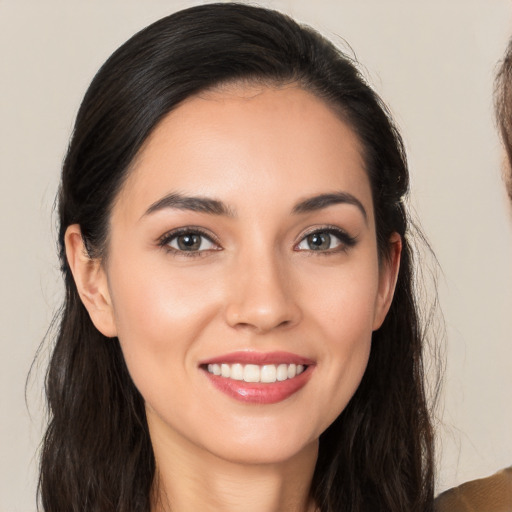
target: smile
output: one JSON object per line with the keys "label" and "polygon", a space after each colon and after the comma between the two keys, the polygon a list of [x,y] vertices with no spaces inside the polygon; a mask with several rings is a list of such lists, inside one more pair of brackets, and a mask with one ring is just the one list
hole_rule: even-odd
{"label": "smile", "polygon": [[294,378],[304,372],[306,365],[298,364],[281,364],[277,365],[273,364],[260,365],[252,364],[242,364],[238,363],[232,364],[223,363],[219,364],[208,364],[206,368],[209,373],[218,376],[248,383],[267,383],[282,382]]}
{"label": "smile", "polygon": [[249,404],[273,404],[290,398],[301,390],[311,378],[316,364],[313,360],[287,352],[276,352],[262,353],[250,351],[238,351],[201,362],[200,367],[213,387],[234,399]]}

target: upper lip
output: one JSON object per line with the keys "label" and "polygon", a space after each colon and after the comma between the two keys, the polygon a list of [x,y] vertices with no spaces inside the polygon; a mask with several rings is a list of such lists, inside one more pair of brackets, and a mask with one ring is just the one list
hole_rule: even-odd
{"label": "upper lip", "polygon": [[199,363],[201,365],[216,364],[220,364],[224,363],[229,364],[233,364],[237,363],[242,364],[254,364],[258,365],[275,364],[293,364],[310,365],[314,364],[314,361],[310,359],[293,353],[282,351],[265,352],[247,351],[237,351],[204,360]]}

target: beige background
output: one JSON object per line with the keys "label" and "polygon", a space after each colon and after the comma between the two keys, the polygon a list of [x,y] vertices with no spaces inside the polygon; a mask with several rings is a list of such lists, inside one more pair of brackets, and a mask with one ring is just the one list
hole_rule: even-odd
{"label": "beige background", "polygon": [[[310,24],[341,44],[345,38],[366,68],[369,79],[391,107],[407,143],[413,178],[413,205],[441,263],[440,297],[446,321],[447,365],[439,439],[439,491],[467,479],[483,476],[512,463],[512,220],[500,178],[501,148],[493,125],[491,96],[493,72],[512,30],[512,5],[509,0],[372,0],[266,0],[259,3],[279,8]],[[114,49],[137,30],[160,17],[198,1],[144,0],[0,0],[0,167],[1,177],[0,226],[1,231],[0,346],[0,512],[34,511],[38,443],[40,439],[43,407],[41,378],[45,364],[37,365],[28,387],[28,411],[24,399],[25,379],[35,352],[59,303],[61,288],[55,249],[55,227],[51,212],[60,167],[78,104],[95,71]]]}

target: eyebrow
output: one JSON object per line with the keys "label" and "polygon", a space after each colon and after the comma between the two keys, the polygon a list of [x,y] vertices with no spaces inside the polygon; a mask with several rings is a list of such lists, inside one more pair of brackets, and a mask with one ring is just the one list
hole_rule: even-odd
{"label": "eyebrow", "polygon": [[[197,196],[186,196],[176,192],[167,195],[153,203],[146,211],[143,216],[149,215],[155,212],[168,208],[181,210],[185,210],[221,216],[235,217],[235,211],[223,202],[212,198]],[[342,204],[347,204],[352,205],[358,208],[367,222],[368,216],[366,210],[360,201],[356,197],[349,193],[345,192],[334,192],[321,194],[307,198],[295,204],[291,212],[295,215],[317,211],[333,205]]]}
{"label": "eyebrow", "polygon": [[317,195],[298,202],[294,207],[292,211],[295,214],[307,213],[323,209],[336,204],[347,204],[352,205],[358,208],[362,214],[366,222],[368,221],[368,215],[363,205],[356,197],[349,193],[345,192],[336,192],[334,193],[329,193]]}
{"label": "eyebrow", "polygon": [[221,201],[205,197],[185,196],[179,193],[171,193],[160,199],[151,205],[146,211],[143,216],[168,208],[198,212],[203,213],[233,217],[234,213],[228,206]]}

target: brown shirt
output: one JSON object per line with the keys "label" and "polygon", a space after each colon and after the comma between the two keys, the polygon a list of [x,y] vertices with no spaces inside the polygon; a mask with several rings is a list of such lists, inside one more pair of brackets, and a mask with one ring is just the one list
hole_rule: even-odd
{"label": "brown shirt", "polygon": [[436,512],[512,512],[512,466],[489,477],[471,481],[443,492],[436,500]]}

